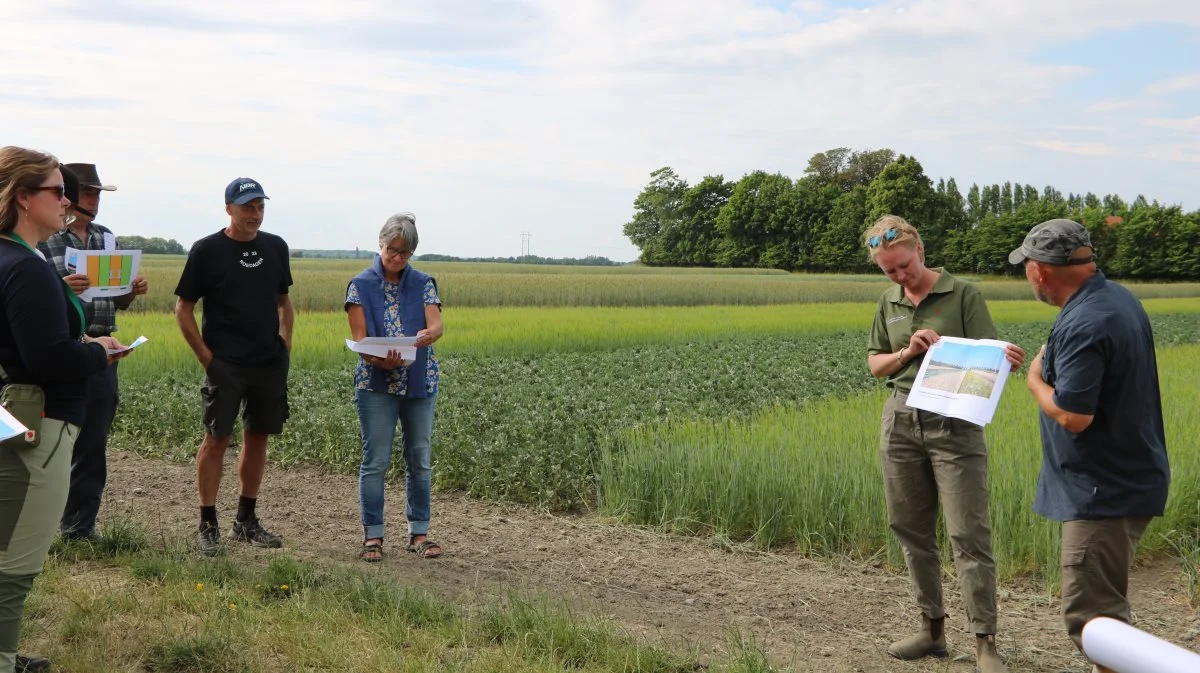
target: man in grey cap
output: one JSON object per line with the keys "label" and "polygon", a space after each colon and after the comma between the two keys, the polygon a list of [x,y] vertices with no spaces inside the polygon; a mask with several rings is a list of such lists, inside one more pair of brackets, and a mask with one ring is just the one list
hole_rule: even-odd
{"label": "man in grey cap", "polygon": [[1109,280],[1097,269],[1089,234],[1081,224],[1059,218],[1036,225],[1009,258],[1011,264],[1022,264],[1037,299],[1061,308],[1047,342],[1031,362],[1026,383],[1039,405],[1043,458],[1033,510],[1046,518],[1062,521],[1062,610],[1068,634],[1080,650],[1083,626],[1093,618],[1104,616],[1129,622],[1130,608],[1127,598],[1128,574],[1138,543],[1153,517],[1163,515],[1170,479],[1153,336],[1149,318],[1137,298],[1124,287]]}
{"label": "man in grey cap", "polygon": [[[108,436],[119,403],[117,363],[113,362],[103,373],[88,378],[88,398],[85,420],[75,445],[72,460],[70,490],[61,523],[61,531],[65,539],[90,539],[96,537],[96,522],[107,477],[106,454]],[[88,275],[75,273],[67,267],[66,252],[68,248],[83,250],[110,250],[118,248],[113,231],[96,223],[101,191],[115,191],[117,187],[101,182],[95,164],[71,163],[64,166],[64,180],[69,170],[78,181],[78,195],[72,199],[73,215],[62,229],[38,247],[75,293],[83,293],[89,286]],[[148,283],[142,275],[133,278],[131,293],[110,298],[98,297],[84,303],[87,335],[94,337],[110,336],[117,331],[116,311],[128,308],[137,296],[148,292]]]}

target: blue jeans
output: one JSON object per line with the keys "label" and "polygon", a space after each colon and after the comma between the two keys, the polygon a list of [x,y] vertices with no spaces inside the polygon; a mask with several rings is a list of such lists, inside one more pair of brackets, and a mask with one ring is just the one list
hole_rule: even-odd
{"label": "blue jeans", "polygon": [[360,492],[361,516],[364,528],[364,539],[382,539],[384,535],[384,492],[385,476],[389,468],[397,423],[401,426],[405,469],[406,509],[409,535],[425,535],[429,531],[431,490],[431,439],[436,396],[413,398],[356,389],[355,398],[362,436],[363,457],[360,468]]}

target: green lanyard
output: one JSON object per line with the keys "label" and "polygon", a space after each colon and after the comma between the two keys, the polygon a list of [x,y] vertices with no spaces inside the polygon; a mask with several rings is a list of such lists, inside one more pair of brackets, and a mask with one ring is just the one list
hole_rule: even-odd
{"label": "green lanyard", "polygon": [[[73,290],[67,285],[65,280],[62,281],[67,290],[66,294],[68,295],[73,306],[79,315],[81,328],[86,334],[87,324],[85,314],[81,301]],[[14,231],[9,231],[7,236],[33,252],[33,248],[18,234]]]}

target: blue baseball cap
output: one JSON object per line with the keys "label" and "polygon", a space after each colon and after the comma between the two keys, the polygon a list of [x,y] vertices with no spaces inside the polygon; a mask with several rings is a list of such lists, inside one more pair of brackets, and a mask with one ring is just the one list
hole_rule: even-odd
{"label": "blue baseball cap", "polygon": [[225,204],[243,205],[250,201],[258,198],[269,199],[258,182],[250,178],[240,177],[234,180],[226,187],[225,194]]}

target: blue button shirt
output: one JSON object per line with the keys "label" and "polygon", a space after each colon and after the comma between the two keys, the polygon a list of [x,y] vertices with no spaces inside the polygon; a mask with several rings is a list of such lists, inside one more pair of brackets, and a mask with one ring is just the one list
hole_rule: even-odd
{"label": "blue button shirt", "polygon": [[1062,521],[1163,515],[1170,479],[1153,336],[1149,318],[1135,295],[1097,271],[1066,303],[1056,320],[1047,343],[1043,363],[1043,379],[1055,389],[1054,404],[1069,412],[1094,416],[1092,423],[1080,433],[1071,433],[1043,412],[1040,421],[1044,456],[1033,510],[1046,518]]}

